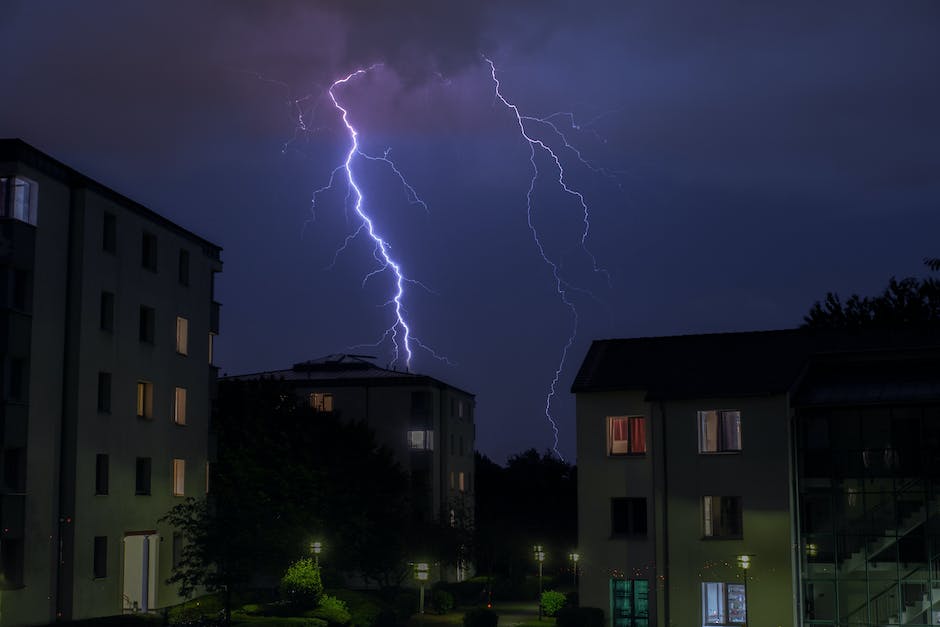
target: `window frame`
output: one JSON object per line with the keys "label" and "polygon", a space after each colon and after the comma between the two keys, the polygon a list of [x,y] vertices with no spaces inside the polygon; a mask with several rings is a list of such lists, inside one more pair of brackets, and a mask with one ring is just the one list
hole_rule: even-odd
{"label": "window frame", "polygon": [[[610,497],[610,532],[609,536],[611,539],[638,538],[647,537],[649,528],[648,519],[649,515],[648,506],[648,499],[644,497]],[[624,510],[626,529],[619,532],[616,528],[616,514],[615,505],[621,501],[624,505]],[[641,502],[643,512],[642,521],[642,530],[638,529],[636,524],[639,519],[637,507]]]}
{"label": "window frame", "polygon": [[311,392],[308,396],[308,402],[309,406],[313,411],[327,413],[334,411],[334,394],[327,392]]}
{"label": "window frame", "polygon": [[188,347],[189,329],[188,318],[181,316],[176,316],[176,351],[178,355],[184,356],[188,356]]}
{"label": "window frame", "polygon": [[99,330],[109,333],[114,333],[115,312],[115,295],[112,291],[102,290],[100,297]]}
{"label": "window frame", "polygon": [[102,241],[101,250],[112,255],[116,255],[117,251],[117,218],[115,214],[111,212],[105,211],[102,218]]}
{"label": "window frame", "polygon": [[177,458],[172,459],[172,496],[177,497],[181,497],[185,496],[185,470],[186,464],[185,459]]}
{"label": "window frame", "polygon": [[152,382],[141,379],[137,380],[136,407],[136,416],[142,419],[153,420],[153,408],[154,386]]}
{"label": "window frame", "polygon": [[[607,416],[607,456],[615,457],[645,456],[648,451],[647,439],[648,425],[648,418],[644,415],[623,415],[619,416]],[[626,420],[626,428],[627,440],[614,440],[614,421]],[[641,422],[643,431],[642,451],[634,450],[637,444],[634,440],[633,426],[635,422]],[[627,443],[625,452],[614,452],[614,441],[618,442],[623,441]]]}
{"label": "window frame", "polygon": [[105,453],[97,453],[95,461],[95,496],[107,496],[109,493],[109,455]]}
{"label": "window frame", "polygon": [[[726,495],[703,495],[701,499],[701,512],[702,538],[706,540],[738,540],[743,539],[743,500],[742,496]],[[726,509],[725,502],[732,502],[732,498],[736,504],[736,530],[728,530],[730,523],[723,518]],[[712,499],[717,500],[717,509],[715,503]]]}
{"label": "window frame", "polygon": [[[433,430],[418,428],[420,429],[408,429],[406,433],[406,442],[409,450],[414,451],[434,451],[434,443]],[[417,434],[421,434],[420,442],[416,438]]]}
{"label": "window frame", "polygon": [[97,412],[104,414],[111,414],[112,410],[112,390],[113,376],[111,372],[103,371],[98,371],[97,394]]}
{"label": "window frame", "polygon": [[174,390],[174,396],[173,419],[175,425],[185,426],[187,423],[187,409],[188,397],[187,388],[176,386]]}
{"label": "window frame", "polygon": [[107,577],[107,555],[108,551],[107,540],[107,536],[95,536],[93,544],[93,579],[102,579]]}
{"label": "window frame", "polygon": [[152,493],[152,457],[137,457],[135,461],[135,496],[150,496]]}
{"label": "window frame", "polygon": [[[710,409],[710,410],[697,410],[698,449],[698,453],[702,455],[714,455],[739,454],[743,453],[742,413],[739,409]],[[737,442],[738,448],[725,448],[725,437],[726,429],[724,417],[731,414],[737,414]],[[715,450],[707,449],[706,420],[709,414],[714,414],[716,420],[715,435]]]}
{"label": "window frame", "polygon": [[190,284],[190,254],[188,250],[182,248],[179,250],[178,263],[178,283],[183,286],[188,287]]}
{"label": "window frame", "polygon": [[158,270],[158,240],[156,235],[148,231],[143,230],[141,240],[141,267],[155,274]]}
{"label": "window frame", "polygon": [[139,316],[139,342],[151,345],[155,345],[156,325],[156,312],[155,308],[145,305],[140,305]]}
{"label": "window frame", "polygon": [[[34,226],[38,226],[38,183],[27,177],[14,173],[0,176],[0,218],[13,219]],[[23,206],[17,189],[22,186],[26,188],[25,215],[18,215],[18,209]]]}
{"label": "window frame", "polygon": [[[650,599],[650,581],[645,579],[610,578],[609,583],[609,602],[611,623],[612,627],[637,627],[641,625],[648,626],[650,617],[649,607]],[[639,582],[645,584],[645,588],[646,612],[637,610],[637,601],[640,591],[636,590]],[[629,598],[629,616],[625,613],[618,615],[616,598]],[[624,594],[618,594],[616,588],[618,582],[630,582],[629,590]]]}
{"label": "window frame", "polygon": [[[701,595],[702,623],[704,627],[746,627],[748,622],[747,615],[747,587],[745,581],[735,582],[702,582]],[[730,608],[732,600],[730,587],[739,587],[743,589],[744,609],[744,615],[743,620],[731,620]],[[719,605],[716,611],[725,615],[715,617],[719,620],[711,623],[708,616],[709,606],[708,586],[717,586],[716,592],[720,594]]]}

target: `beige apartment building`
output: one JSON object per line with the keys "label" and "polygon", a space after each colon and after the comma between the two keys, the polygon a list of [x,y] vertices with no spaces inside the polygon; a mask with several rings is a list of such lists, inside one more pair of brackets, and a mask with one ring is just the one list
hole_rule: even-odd
{"label": "beige apartment building", "polygon": [[579,545],[583,568],[579,591],[582,605],[604,608],[611,627],[808,626],[940,625],[940,381],[940,333],[935,331],[889,332],[783,331],[604,340],[593,342],[572,387],[577,399]]}
{"label": "beige apartment building", "polygon": [[[289,369],[226,377],[226,380],[254,380],[264,377],[282,380],[293,387],[299,399],[319,411],[336,412],[345,420],[362,420],[374,430],[378,442],[391,450],[395,458],[409,474],[415,514],[424,520],[440,520],[471,527],[474,505],[475,395],[430,376],[380,367],[367,356],[335,354],[296,364]],[[446,580],[460,580],[468,576],[471,565],[464,560],[457,560],[456,569],[440,573]]]}
{"label": "beige apartment building", "polygon": [[221,270],[220,248],[18,140],[0,140],[0,364],[3,374],[0,486],[0,625],[24,625],[148,610],[180,602],[175,589],[165,584],[181,546],[181,538],[157,520],[186,496],[206,493],[210,389],[216,373],[212,363],[212,337],[217,334],[219,305],[213,301],[213,275]]}

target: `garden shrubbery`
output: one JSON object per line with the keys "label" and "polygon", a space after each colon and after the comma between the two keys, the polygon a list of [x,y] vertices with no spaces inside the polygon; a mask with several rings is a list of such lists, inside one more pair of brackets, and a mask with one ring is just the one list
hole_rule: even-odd
{"label": "garden shrubbery", "polygon": [[280,592],[283,599],[296,608],[313,608],[317,606],[323,591],[323,587],[318,566],[315,565],[313,560],[309,558],[304,558],[290,565],[280,582]]}
{"label": "garden shrubbery", "polygon": [[540,601],[542,609],[546,616],[555,616],[559,610],[565,606],[566,598],[564,594],[560,592],[552,590],[547,590],[542,592]]}
{"label": "garden shrubbery", "polygon": [[446,614],[454,608],[455,604],[454,595],[445,590],[437,589],[432,592],[431,606],[436,613],[441,614]]}

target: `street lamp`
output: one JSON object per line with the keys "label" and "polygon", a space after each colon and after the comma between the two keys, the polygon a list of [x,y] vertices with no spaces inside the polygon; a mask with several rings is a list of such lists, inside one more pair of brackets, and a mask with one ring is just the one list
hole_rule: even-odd
{"label": "street lamp", "polygon": [[314,541],[316,542],[311,542],[310,546],[311,550],[315,557],[315,563],[318,568],[319,566],[319,555],[322,550],[322,543],[318,541]]}
{"label": "street lamp", "polygon": [[738,555],[736,559],[738,567],[745,570],[749,569],[751,565],[751,555]]}
{"label": "street lamp", "polygon": [[545,557],[545,553],[542,545],[534,545],[534,559],[538,562],[539,578],[539,587],[538,610],[539,610],[538,619],[541,620],[542,616],[542,586],[543,564]]}
{"label": "street lamp", "polygon": [[414,574],[415,578],[419,583],[420,592],[419,597],[419,613],[423,615],[424,613],[425,591],[425,583],[429,577],[429,563],[414,563]]}
{"label": "street lamp", "polygon": [[571,552],[568,557],[573,564],[573,570],[574,586],[577,591],[578,569],[578,563],[580,559],[580,554],[576,552]]}

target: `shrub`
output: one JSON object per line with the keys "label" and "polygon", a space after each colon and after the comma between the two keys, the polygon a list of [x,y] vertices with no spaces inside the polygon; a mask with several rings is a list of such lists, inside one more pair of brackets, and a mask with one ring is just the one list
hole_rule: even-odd
{"label": "shrub", "polygon": [[305,612],[305,616],[311,618],[320,619],[326,622],[332,627],[341,627],[350,623],[352,617],[348,610],[345,602],[335,597],[327,595],[323,595],[320,600],[320,604],[318,608],[311,611]]}
{"label": "shrub", "polygon": [[431,606],[437,614],[446,614],[454,608],[455,604],[454,595],[445,590],[439,589],[433,591],[431,601]]}
{"label": "shrub", "polygon": [[604,613],[602,609],[591,607],[567,607],[559,610],[556,616],[556,627],[604,627]]}
{"label": "shrub", "polygon": [[395,611],[387,609],[380,611],[376,616],[372,627],[397,627],[399,624],[398,617]]}
{"label": "shrub", "polygon": [[468,606],[477,605],[483,603],[486,596],[485,592],[488,582],[486,577],[479,577],[471,580],[459,582],[439,582],[434,585],[434,590],[443,590],[451,594],[454,599],[455,605],[463,605]]}
{"label": "shrub", "polygon": [[351,626],[356,627],[374,627],[379,615],[387,606],[372,594],[344,589],[332,590],[336,597],[344,602],[351,616]]}
{"label": "shrub", "polygon": [[463,620],[464,627],[497,627],[498,620],[498,616],[495,611],[489,609],[479,608],[469,610],[465,614]]}
{"label": "shrub", "polygon": [[404,590],[397,593],[394,598],[394,608],[398,623],[405,623],[409,617],[416,613],[418,608],[418,592],[414,590],[406,591]]}
{"label": "shrub", "polygon": [[282,578],[280,584],[280,590],[282,597],[292,605],[299,608],[311,608],[316,607],[323,590],[319,569],[312,559],[305,558],[291,564]]}
{"label": "shrub", "polygon": [[552,590],[546,590],[541,595],[541,605],[544,613],[548,616],[555,616],[558,611],[566,604],[566,598],[564,594],[560,592]]}

